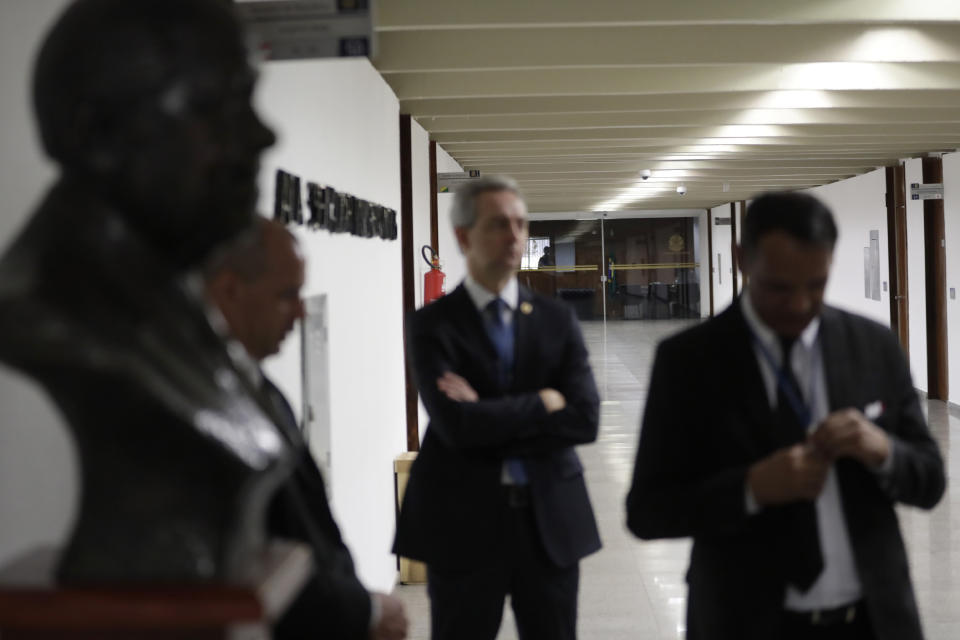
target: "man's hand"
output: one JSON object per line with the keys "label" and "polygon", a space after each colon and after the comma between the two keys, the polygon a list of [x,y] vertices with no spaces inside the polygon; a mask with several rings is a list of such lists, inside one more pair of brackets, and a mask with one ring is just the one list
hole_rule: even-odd
{"label": "man's hand", "polygon": [[832,459],[843,457],[850,457],[858,460],[870,468],[879,468],[887,459],[891,451],[891,444],[888,436],[883,430],[871,422],[858,409],[848,408],[831,413],[818,426],[809,439],[810,443],[819,451]]}
{"label": "man's hand", "polygon": [[371,630],[370,636],[371,640],[402,640],[407,637],[408,623],[401,601],[392,595],[381,593],[372,594],[379,602],[381,614],[377,626]]}
{"label": "man's hand", "polygon": [[566,405],[565,397],[557,390],[550,388],[544,388],[538,392],[541,400],[548,414],[564,409]]}
{"label": "man's hand", "polygon": [[830,465],[830,460],[808,444],[798,444],[778,450],[750,467],[747,478],[749,488],[756,502],[762,506],[784,504],[804,500],[813,500],[821,493]]}
{"label": "man's hand", "polygon": [[437,379],[437,388],[451,400],[457,402],[476,402],[479,398],[478,394],[464,378],[452,372],[446,371],[441,377]]}

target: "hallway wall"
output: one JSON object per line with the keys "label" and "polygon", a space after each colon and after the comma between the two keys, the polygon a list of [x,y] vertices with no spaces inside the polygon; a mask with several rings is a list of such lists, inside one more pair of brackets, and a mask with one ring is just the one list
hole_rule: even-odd
{"label": "hallway wall", "polygon": [[922,183],[922,161],[918,158],[905,161],[906,205],[908,256],[908,298],[910,365],[915,387],[925,392],[928,390],[926,343],[927,337],[926,325],[925,256],[923,201],[909,199],[910,183]]}
{"label": "hallway wall", "polygon": [[[705,210],[698,215],[696,228],[697,232],[697,260],[700,265],[698,272],[700,285],[700,304],[701,318],[707,318],[710,314],[710,292],[709,271],[710,247],[708,241],[708,217]],[[704,277],[706,273],[709,277]]]}
{"label": "hallway wall", "polygon": [[[943,155],[945,225],[946,229],[946,262],[948,333],[949,389],[948,393],[949,401],[955,405],[960,405],[960,152]],[[951,299],[949,292],[952,287],[955,291],[956,297]]]}
{"label": "hallway wall", "polygon": [[830,304],[861,314],[889,326],[889,293],[881,285],[880,301],[865,298],[864,283],[864,248],[870,246],[870,230],[879,231],[880,280],[883,286],[889,281],[885,195],[886,187],[884,169],[878,169],[871,172],[845,180],[807,190],[812,195],[816,196],[831,208],[837,221],[839,236],[834,252],[833,265],[826,292],[826,301]]}
{"label": "hallway wall", "polygon": [[[394,530],[393,457],[406,450],[402,316],[401,240],[390,241],[296,228],[309,263],[303,296],[326,293],[329,317],[331,495],[334,514],[355,557],[359,576],[370,587],[389,591],[397,571],[390,550]],[[399,112],[397,99],[367,59],[272,62],[263,66],[256,99],[262,115],[278,132],[279,143],[263,157],[261,177],[261,211],[272,211],[274,173],[277,168],[400,211]],[[296,330],[285,342],[280,354],[266,363],[266,368],[299,412],[301,407],[301,339]],[[429,210],[422,185],[415,184],[415,237],[429,236]],[[426,179],[425,136],[413,127],[415,177]]]}
{"label": "hallway wall", "polygon": [[55,166],[46,158],[41,148],[32,113],[29,78],[39,41],[51,20],[67,5],[67,0],[33,0],[29,2],[4,3],[3,18],[0,22],[0,111],[3,115],[3,124],[0,128],[0,153],[3,159],[3,170],[0,174],[0,192],[3,196],[3,213],[0,217],[0,252],[8,245],[56,174]]}
{"label": "hallway wall", "polygon": [[731,218],[729,203],[712,208],[712,244],[714,307],[715,315],[719,315],[733,301],[731,236],[732,228],[731,224],[717,225],[717,218]]}
{"label": "hallway wall", "polygon": [[[52,406],[45,392],[30,380],[0,366],[0,520],[0,566],[19,553],[38,545],[55,545],[64,539],[71,524],[78,495],[77,468],[72,442],[59,414]],[[3,212],[0,216],[0,253],[11,242],[56,175],[56,168],[43,156],[35,130],[29,91],[29,75],[40,39],[51,21],[67,5],[67,0],[34,0],[30,2],[4,2],[0,31],[0,113],[4,114],[0,134],[0,156],[4,170],[0,174],[0,192],[3,198]]]}

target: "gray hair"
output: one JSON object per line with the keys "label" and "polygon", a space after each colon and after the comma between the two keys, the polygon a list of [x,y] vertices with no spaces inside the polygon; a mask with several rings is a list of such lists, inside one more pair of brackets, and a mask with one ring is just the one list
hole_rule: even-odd
{"label": "gray hair", "polygon": [[451,223],[454,228],[470,228],[476,220],[476,198],[482,193],[494,191],[509,191],[522,198],[516,181],[510,177],[498,175],[491,175],[468,181],[456,190],[454,201],[450,213]]}
{"label": "gray hair", "polygon": [[295,244],[299,241],[285,226],[279,222],[257,215],[252,227],[229,243],[219,248],[205,265],[204,276],[209,280],[222,271],[232,271],[246,282],[252,282],[266,273],[268,266],[268,235],[275,234],[287,238]]}

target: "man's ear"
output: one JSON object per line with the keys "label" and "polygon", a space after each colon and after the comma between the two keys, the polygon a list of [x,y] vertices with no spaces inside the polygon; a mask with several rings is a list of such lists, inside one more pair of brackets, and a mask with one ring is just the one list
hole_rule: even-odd
{"label": "man's ear", "polygon": [[215,304],[222,309],[235,303],[239,295],[241,283],[237,275],[228,269],[222,269],[215,274],[207,278],[205,287],[208,298]]}
{"label": "man's ear", "polygon": [[465,227],[458,227],[453,229],[460,248],[462,254],[469,246],[469,235],[468,237],[469,228]]}

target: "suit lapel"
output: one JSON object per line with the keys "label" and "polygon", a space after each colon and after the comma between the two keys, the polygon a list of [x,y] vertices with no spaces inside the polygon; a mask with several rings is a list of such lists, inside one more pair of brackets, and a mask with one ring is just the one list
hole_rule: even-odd
{"label": "suit lapel", "polygon": [[821,351],[826,380],[830,412],[842,407],[851,406],[849,383],[851,379],[851,355],[848,342],[843,339],[843,327],[838,313],[830,308],[825,308],[821,315],[820,337],[821,341]]}
{"label": "suit lapel", "polygon": [[736,394],[747,419],[747,427],[751,440],[759,443],[766,450],[779,446],[780,440],[775,430],[775,420],[755,353],[752,335],[741,308],[738,300],[718,319],[723,319],[728,323],[724,330],[730,336],[725,342],[726,355],[725,360],[730,363],[730,379],[736,382],[736,387],[731,392]]}
{"label": "suit lapel", "polygon": [[461,283],[455,291],[447,296],[452,309],[452,315],[454,324],[465,336],[468,344],[475,344],[486,353],[486,360],[489,366],[490,374],[495,380],[498,376],[496,374],[497,351],[488,334],[482,318],[465,287]]}
{"label": "suit lapel", "polygon": [[528,369],[535,353],[535,333],[533,329],[533,319],[537,310],[533,302],[533,294],[523,286],[519,286],[518,306],[514,313],[514,329],[515,333],[514,356],[514,374],[513,378],[514,384],[518,381],[527,379]]}

